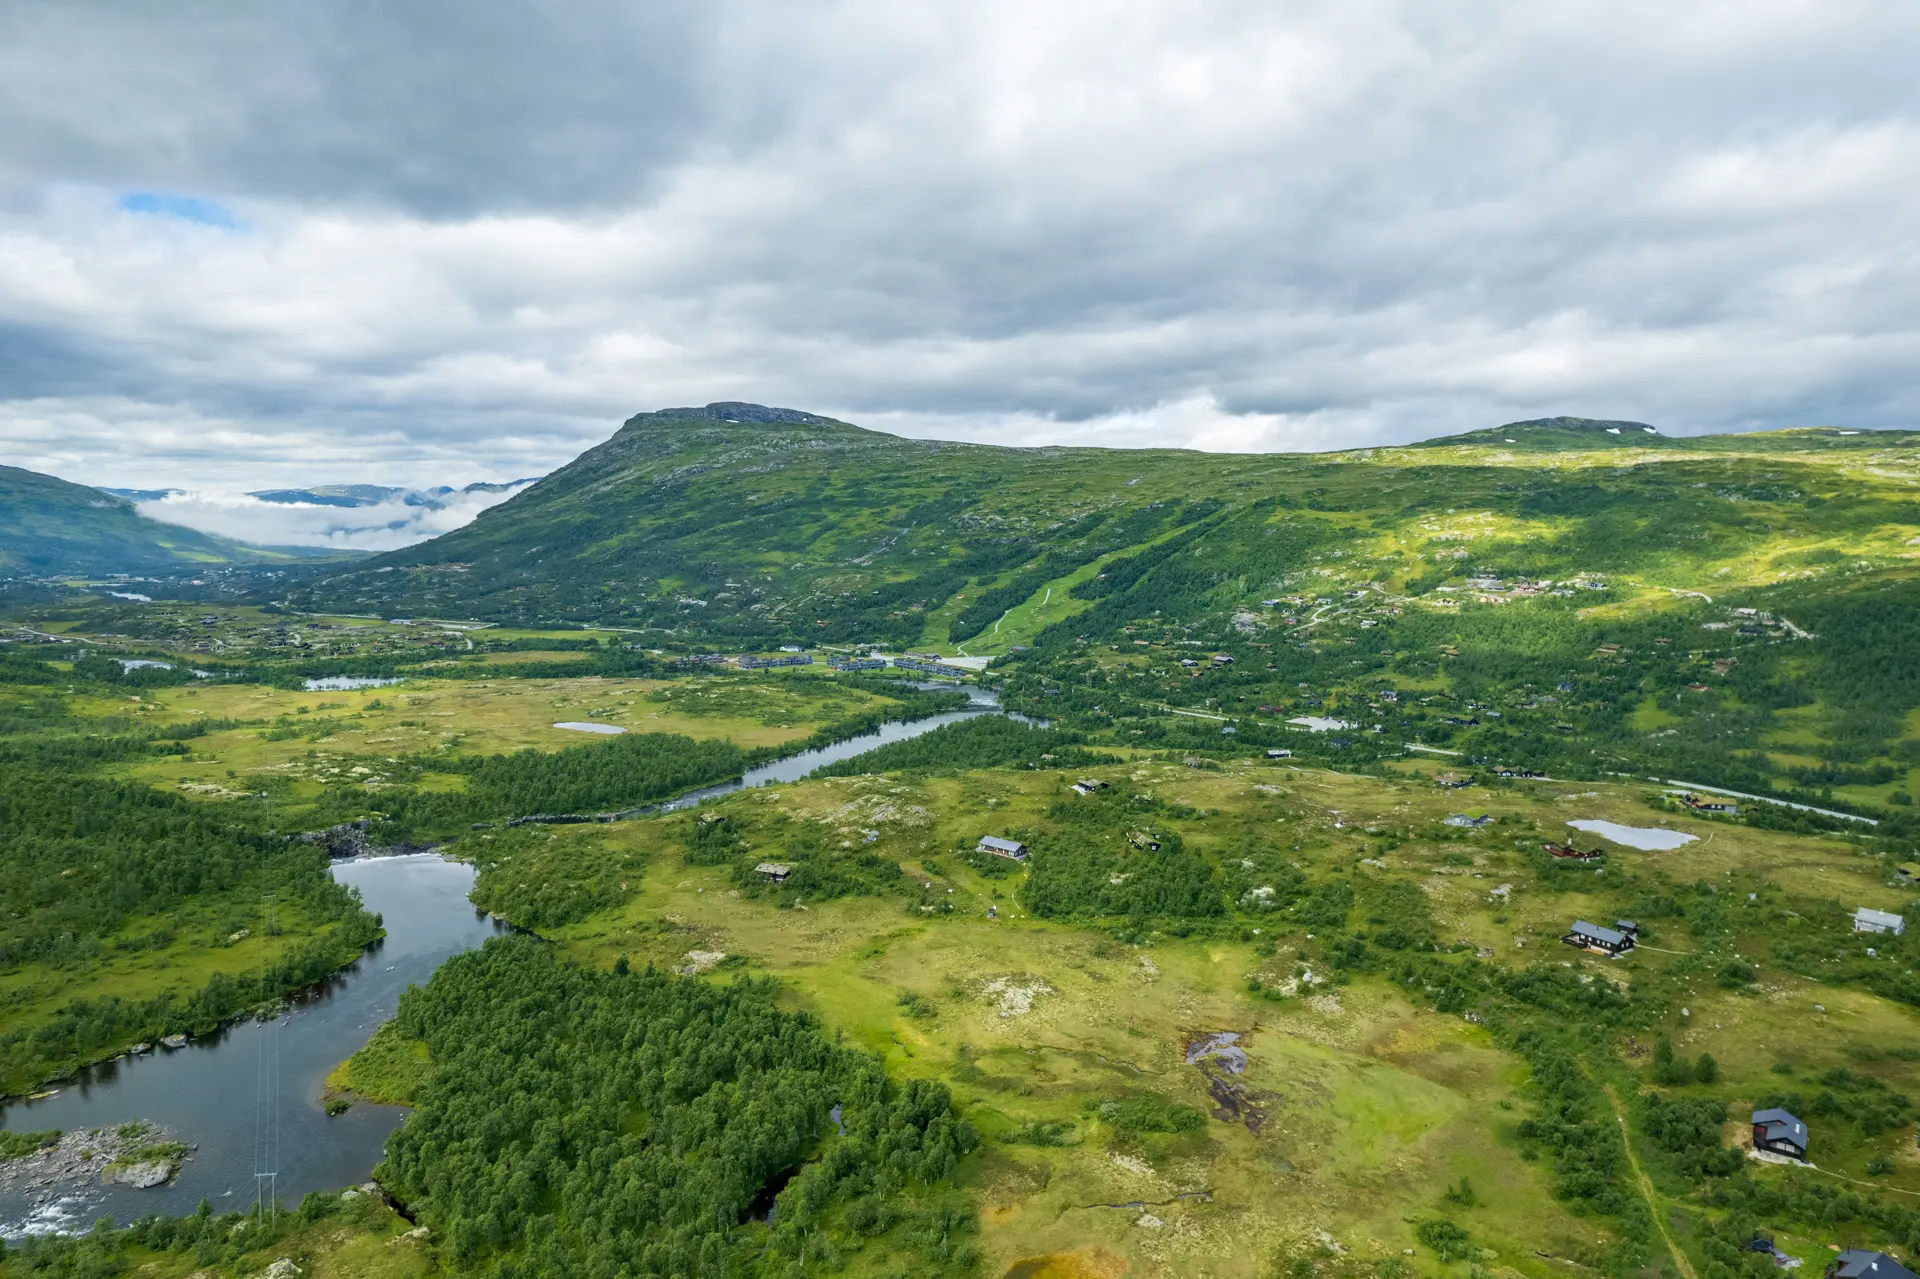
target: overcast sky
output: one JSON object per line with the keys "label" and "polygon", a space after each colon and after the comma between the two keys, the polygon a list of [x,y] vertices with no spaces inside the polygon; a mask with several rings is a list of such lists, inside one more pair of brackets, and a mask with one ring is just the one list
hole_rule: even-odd
{"label": "overcast sky", "polygon": [[1817,423],[1911,427],[1920,416],[1920,6],[1909,0],[1481,3],[1475,0],[1117,3],[439,2],[167,3],[10,0],[0,7],[0,460],[92,483],[208,489],[347,481],[460,484],[546,472],[641,410],[732,398],[804,408],[903,433],[1003,442],[1298,449],[1398,441],[1554,412],[1639,418],[1676,433]]}

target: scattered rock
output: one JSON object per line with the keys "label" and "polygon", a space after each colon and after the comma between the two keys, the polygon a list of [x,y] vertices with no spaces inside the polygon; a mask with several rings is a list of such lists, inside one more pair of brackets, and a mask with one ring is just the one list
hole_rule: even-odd
{"label": "scattered rock", "polygon": [[152,1188],[166,1184],[178,1170],[178,1162],[167,1160],[152,1160],[137,1162],[111,1164],[99,1175],[102,1184],[117,1184],[141,1189]]}
{"label": "scattered rock", "polygon": [[37,1206],[98,1182],[145,1189],[166,1184],[177,1172],[188,1149],[172,1141],[167,1131],[143,1122],[136,1121],[112,1127],[75,1130],[62,1134],[56,1142],[24,1156],[0,1162],[0,1193],[23,1193]]}
{"label": "scattered rock", "polygon": [[1027,1014],[1031,1010],[1036,996],[1056,993],[1043,979],[1005,976],[992,979],[985,984],[983,993],[999,1005],[1000,1017],[1010,1017]]}
{"label": "scattered rock", "polygon": [[272,1262],[264,1273],[266,1279],[292,1279],[304,1273],[302,1269],[289,1258],[283,1257]]}

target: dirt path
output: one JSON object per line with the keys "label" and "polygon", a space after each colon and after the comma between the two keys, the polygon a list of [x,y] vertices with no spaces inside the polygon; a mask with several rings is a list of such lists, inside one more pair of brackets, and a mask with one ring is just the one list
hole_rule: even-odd
{"label": "dirt path", "polygon": [[1601,1084],[1620,1124],[1623,1145],[1630,1167],[1655,1224],[1673,1259],[1682,1279],[1698,1279],[1694,1269],[1671,1235],[1661,1203],[1653,1185],[1641,1166],[1632,1148],[1627,1116],[1623,1105],[1611,1084]]}

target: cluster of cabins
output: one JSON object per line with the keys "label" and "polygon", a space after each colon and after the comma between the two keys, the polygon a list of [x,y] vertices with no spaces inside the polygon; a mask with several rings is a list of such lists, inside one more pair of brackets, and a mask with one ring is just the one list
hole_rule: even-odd
{"label": "cluster of cabins", "polygon": [[808,665],[813,661],[811,655],[804,653],[797,654],[783,654],[779,656],[763,656],[743,655],[736,660],[739,669],[748,670]]}
{"label": "cluster of cabins", "polygon": [[1545,851],[1556,860],[1568,860],[1580,862],[1593,862],[1605,857],[1604,849],[1597,848],[1582,850],[1569,843],[1549,842],[1542,844]]}
{"label": "cluster of cabins", "polygon": [[1679,800],[1682,805],[1693,811],[1707,814],[1730,815],[1738,814],[1738,806],[1729,801],[1704,796],[1689,792],[1679,794]]}
{"label": "cluster of cabins", "polygon": [[[890,660],[877,656],[838,656],[828,658],[826,662],[830,669],[846,672],[872,671],[893,668],[949,679],[963,679],[975,673],[969,669],[926,657],[901,657]],[[707,654],[678,659],[683,664],[717,665],[731,662],[741,670],[752,670],[811,665],[815,658],[804,652],[784,652],[772,656],[746,654],[731,659],[720,654]]]}
{"label": "cluster of cabins", "polygon": [[962,679],[974,673],[966,668],[952,665],[935,660],[903,657],[894,659],[892,663],[894,668],[908,670],[943,678]]}

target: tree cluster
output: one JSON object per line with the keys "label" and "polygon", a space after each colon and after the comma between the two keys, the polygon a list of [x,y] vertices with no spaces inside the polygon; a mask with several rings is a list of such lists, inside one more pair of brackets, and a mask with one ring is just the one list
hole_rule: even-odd
{"label": "tree cluster", "polygon": [[969,1217],[942,1200],[938,1189],[977,1140],[942,1086],[924,1081],[891,1082],[873,1059],[829,1044],[809,1017],[780,1009],[771,984],[714,985],[651,970],[599,972],[568,963],[535,938],[499,938],[443,964],[427,987],[408,991],[398,1010],[399,1032],[426,1045],[434,1067],[411,1117],[389,1142],[382,1179],[434,1229],[463,1273],[500,1276],[716,1276],[747,1272],[764,1248],[793,1259],[821,1259],[858,1237],[900,1226],[929,1273],[945,1260],[964,1261]]}

